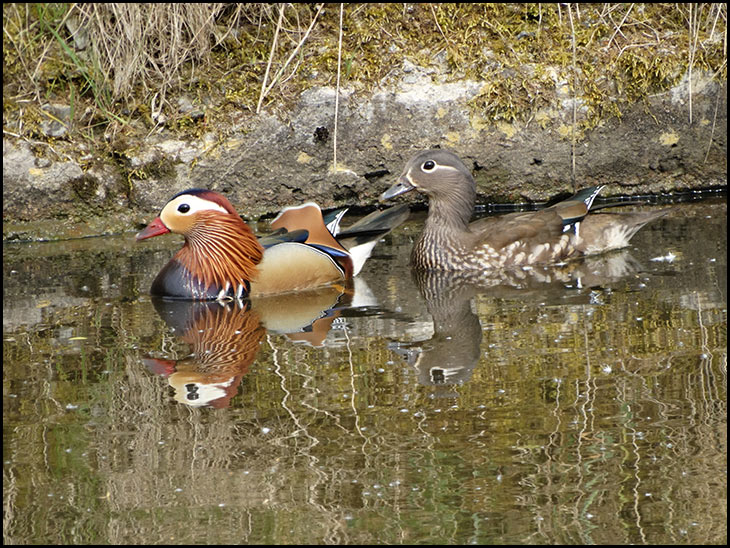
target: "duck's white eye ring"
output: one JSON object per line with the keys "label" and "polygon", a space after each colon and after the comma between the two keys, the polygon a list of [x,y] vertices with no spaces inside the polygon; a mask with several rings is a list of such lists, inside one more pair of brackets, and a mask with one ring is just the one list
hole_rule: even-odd
{"label": "duck's white eye ring", "polygon": [[431,160],[426,160],[428,161],[424,162],[421,168],[424,172],[429,172],[434,170],[436,166],[435,162]]}

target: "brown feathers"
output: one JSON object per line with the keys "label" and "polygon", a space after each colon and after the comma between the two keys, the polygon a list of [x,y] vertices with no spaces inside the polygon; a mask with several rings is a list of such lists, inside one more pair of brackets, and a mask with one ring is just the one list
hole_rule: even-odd
{"label": "brown feathers", "polygon": [[664,213],[624,214],[595,215],[589,210],[602,187],[598,186],[583,189],[570,198],[542,210],[516,213],[469,222],[473,212],[476,194],[476,184],[470,172],[457,156],[445,150],[435,149],[419,152],[409,160],[397,182],[380,197],[383,201],[415,189],[429,198],[429,212],[422,233],[414,245],[411,256],[413,265],[421,270],[466,271],[485,271],[542,264],[553,264],[577,255],[598,253],[626,246],[630,238],[645,224]]}
{"label": "brown feathers", "polygon": [[174,257],[207,288],[215,287],[227,290],[232,288],[236,292],[239,285],[244,285],[256,278],[257,274],[256,266],[263,258],[263,249],[249,227],[236,215],[226,215],[216,211],[202,211],[198,214],[195,224],[186,236],[186,242],[182,249]]}

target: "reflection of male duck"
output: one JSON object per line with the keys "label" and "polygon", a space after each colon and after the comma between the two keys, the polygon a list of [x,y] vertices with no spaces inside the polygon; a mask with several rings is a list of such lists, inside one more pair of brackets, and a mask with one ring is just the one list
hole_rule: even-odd
{"label": "reflection of male duck", "polygon": [[252,300],[252,312],[256,313],[269,332],[284,334],[292,341],[305,343],[316,347],[322,345],[333,323],[344,308],[375,305],[375,301],[366,284],[362,279],[356,278],[349,283],[347,288],[335,285],[302,292],[295,294],[275,295],[263,297]]}
{"label": "reflection of male duck", "polygon": [[191,355],[181,360],[173,360],[149,358],[142,360],[152,372],[165,376],[175,391],[175,399],[190,406],[227,407],[235,394],[241,381],[255,357],[265,332],[260,322],[258,315],[245,308],[211,302],[169,301],[154,300],[155,308],[168,325],[191,347]]}
{"label": "reflection of male duck", "polygon": [[[258,239],[237,214],[231,203],[219,193],[200,189],[192,189],[175,195],[164,207],[160,215],[136,236],[138,241],[170,232],[182,234],[185,238],[184,245],[155,278],[151,290],[153,295],[178,302],[155,301],[158,311],[193,347],[192,357],[178,362],[147,359],[149,369],[166,375],[176,391],[179,400],[192,405],[227,405],[253,358],[260,339],[266,329],[287,334],[293,340],[318,345],[322,343],[341,306],[353,305],[354,292],[365,285],[356,276],[378,241],[408,217],[408,207],[403,205],[371,213],[343,231],[339,226],[345,209],[325,217],[315,203],[284,209],[271,224],[274,232]],[[218,301],[209,305],[189,301]],[[243,299],[254,299],[253,304],[244,304]]]}
{"label": "reflection of male duck", "polygon": [[256,356],[261,340],[267,331],[284,334],[291,340],[318,346],[322,345],[333,322],[344,308],[365,304],[373,304],[368,298],[369,290],[362,281],[357,281],[348,289],[336,286],[328,286],[295,294],[264,297],[251,301],[228,303],[217,301],[188,301],[155,299],[154,304],[157,311],[174,333],[191,346],[191,355],[181,360],[147,358],[143,360],[150,371],[165,376],[175,391],[175,400],[191,406],[227,407]]}

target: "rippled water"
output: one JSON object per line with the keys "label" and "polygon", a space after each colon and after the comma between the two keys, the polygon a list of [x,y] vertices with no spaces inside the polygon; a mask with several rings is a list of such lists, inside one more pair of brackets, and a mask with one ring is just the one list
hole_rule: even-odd
{"label": "rippled water", "polygon": [[558,271],[536,271],[486,287],[473,287],[459,280],[412,277],[406,256],[424,218],[420,214],[380,242],[354,290],[333,289],[239,307],[160,305],[145,295],[152,279],[180,242],[172,237],[134,244],[133,235],[66,242],[4,245],[3,372],[4,541],[9,544],[208,543],[295,544],[322,543],[726,544],[727,476],[727,212],[725,200],[673,206],[672,213],[640,231],[630,249]]}

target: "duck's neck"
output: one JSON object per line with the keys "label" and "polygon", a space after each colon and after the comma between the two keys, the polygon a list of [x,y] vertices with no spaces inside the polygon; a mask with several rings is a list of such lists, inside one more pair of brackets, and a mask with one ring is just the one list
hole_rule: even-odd
{"label": "duck's neck", "polygon": [[474,194],[468,193],[454,193],[448,196],[432,198],[429,203],[429,210],[427,220],[425,224],[426,228],[437,227],[443,227],[451,230],[460,231],[466,230],[473,212],[475,198]]}
{"label": "duck's neck", "polygon": [[424,269],[448,270],[449,258],[460,256],[466,251],[465,247],[470,236],[468,225],[474,208],[475,194],[473,190],[430,198],[428,215],[424,225],[424,229],[412,252],[412,260],[415,266]]}

